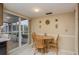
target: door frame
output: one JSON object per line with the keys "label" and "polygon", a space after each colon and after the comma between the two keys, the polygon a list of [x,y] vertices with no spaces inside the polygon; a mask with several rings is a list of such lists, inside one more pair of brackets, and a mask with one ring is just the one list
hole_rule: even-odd
{"label": "door frame", "polygon": [[[30,37],[29,39],[30,35],[29,37],[30,32],[29,28],[30,30],[30,25],[29,24],[30,18],[26,16],[19,14],[16,12],[6,9],[5,8],[3,12],[6,13],[8,13],[19,17],[19,21],[21,21],[21,18],[23,18],[27,20],[28,20],[28,43],[26,44],[29,44],[29,41]],[[20,39],[19,46],[17,47],[22,47],[21,42],[21,37],[18,38],[20,38],[19,41]],[[21,31],[20,29],[19,31]],[[14,49],[16,49],[15,47]],[[21,26],[20,27],[21,29]],[[21,33],[20,34],[21,36]],[[24,43],[24,45],[25,45],[25,44]]]}

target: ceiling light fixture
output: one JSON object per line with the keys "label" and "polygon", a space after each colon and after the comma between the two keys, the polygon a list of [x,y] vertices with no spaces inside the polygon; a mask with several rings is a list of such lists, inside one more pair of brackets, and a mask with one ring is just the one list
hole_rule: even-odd
{"label": "ceiling light fixture", "polygon": [[39,12],[39,9],[34,9],[35,12]]}

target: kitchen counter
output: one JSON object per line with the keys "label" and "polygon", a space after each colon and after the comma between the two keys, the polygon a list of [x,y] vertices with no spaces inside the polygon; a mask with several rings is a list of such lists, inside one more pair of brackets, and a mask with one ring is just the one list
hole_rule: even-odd
{"label": "kitchen counter", "polygon": [[10,41],[9,40],[11,39],[5,38],[0,38],[0,42]]}

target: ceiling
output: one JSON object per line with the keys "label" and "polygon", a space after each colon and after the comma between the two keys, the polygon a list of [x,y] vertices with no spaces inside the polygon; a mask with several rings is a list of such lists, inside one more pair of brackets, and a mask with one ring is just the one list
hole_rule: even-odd
{"label": "ceiling", "polygon": [[[7,9],[21,14],[27,16],[31,18],[35,17],[44,16],[46,14],[44,13],[51,12],[54,14],[58,14],[63,13],[70,12],[74,11],[74,9],[76,5],[75,3],[4,3],[5,8],[7,8]],[[39,12],[36,12],[35,13],[34,8],[38,8],[39,10]]]}
{"label": "ceiling", "polygon": [[16,23],[17,22],[19,17],[16,16],[11,14],[5,13],[4,14],[4,18],[3,22],[6,23]]}

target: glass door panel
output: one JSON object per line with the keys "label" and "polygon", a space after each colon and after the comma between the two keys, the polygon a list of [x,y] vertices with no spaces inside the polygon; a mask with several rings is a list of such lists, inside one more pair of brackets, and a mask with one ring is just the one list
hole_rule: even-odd
{"label": "glass door panel", "polygon": [[18,18],[20,17],[10,14],[6,13],[4,15],[3,27],[2,30],[2,35],[6,34],[5,35],[4,37],[8,35],[8,39],[10,39],[7,43],[7,50],[9,51],[17,47],[19,47],[19,43],[18,32],[19,34],[18,26],[17,22],[19,22]]}
{"label": "glass door panel", "polygon": [[21,34],[22,38],[21,43],[23,45],[28,43],[28,23],[29,25],[28,20],[21,20]]}

